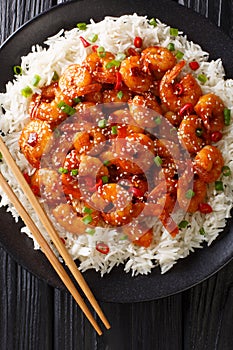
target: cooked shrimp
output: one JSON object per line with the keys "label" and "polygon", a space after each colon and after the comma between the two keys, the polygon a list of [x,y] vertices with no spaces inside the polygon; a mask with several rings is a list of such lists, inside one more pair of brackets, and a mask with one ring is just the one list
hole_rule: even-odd
{"label": "cooked shrimp", "polygon": [[200,116],[207,130],[213,132],[222,130],[224,126],[224,104],[220,97],[212,93],[209,93],[204,95],[200,97],[197,103],[194,108],[196,113]]}
{"label": "cooked shrimp", "polygon": [[140,174],[148,170],[153,163],[154,153],[154,149],[153,142],[150,137],[144,134],[138,133],[131,133],[123,139],[117,140],[116,145],[116,151],[119,158],[116,160],[119,167],[124,171],[134,174]]}
{"label": "cooked shrimp", "polygon": [[104,90],[103,93],[103,103],[120,102],[129,102],[127,101],[131,98],[132,94],[129,90],[124,89],[120,91],[114,90]]}
{"label": "cooked shrimp", "polygon": [[217,147],[209,145],[207,145],[198,152],[194,160],[194,168],[201,180],[207,183],[213,182],[217,180],[221,174],[222,172],[222,168],[224,164],[224,160],[221,152]]}
{"label": "cooked shrimp", "polygon": [[73,199],[74,198],[79,199],[81,198],[81,192],[79,187],[78,178],[80,159],[78,152],[74,149],[67,154],[62,169],[65,169],[64,170],[61,175],[60,174],[64,193],[67,195],[71,195]]}
{"label": "cooked shrimp", "polygon": [[101,87],[101,84],[93,83],[92,81],[92,77],[90,73],[86,67],[78,64],[72,64],[67,67],[63,73],[59,80],[59,86],[62,92],[66,95],[73,99],[79,96],[80,96],[94,92],[100,91]]}
{"label": "cooked shrimp", "polygon": [[190,213],[193,213],[197,211],[200,203],[202,203],[205,201],[207,193],[207,184],[200,179],[201,178],[194,179],[190,176],[187,176],[187,172],[179,179],[177,189],[177,198],[180,208]]}
{"label": "cooked shrimp", "polygon": [[47,122],[39,120],[31,120],[23,129],[19,139],[19,145],[21,150],[28,161],[33,167],[38,168],[40,167],[40,160],[47,147],[48,146],[53,134],[50,126]]}
{"label": "cooked shrimp", "polygon": [[183,117],[178,113],[173,112],[171,111],[167,111],[164,115],[164,116],[171,124],[172,125],[176,127],[178,127],[179,126],[181,122]]}
{"label": "cooked shrimp", "polygon": [[31,178],[31,182],[30,185],[33,191],[36,192],[35,194],[39,195],[45,199],[48,203],[54,202],[61,201],[62,197],[63,197],[62,192],[63,194],[61,183],[60,181],[58,172],[54,170],[47,168],[40,168],[42,169],[37,169]]}
{"label": "cooked shrimp", "polygon": [[[62,203],[53,209],[52,213],[54,217],[57,221],[59,225],[69,232],[76,235],[85,234],[88,227],[89,228],[93,228],[93,226],[97,226],[99,219],[99,214],[95,211],[91,209],[90,212],[92,213],[84,214],[86,215],[77,213],[73,207],[70,204],[66,203]],[[87,221],[84,219],[88,217],[88,221],[89,223],[88,225]]]}
{"label": "cooked shrimp", "polygon": [[53,126],[58,124],[67,118],[67,114],[63,112],[58,106],[58,104],[61,100],[67,104],[72,106],[72,101],[68,97],[62,96],[59,90],[57,82],[52,84],[45,86],[41,88],[41,94],[36,93],[32,95],[31,101],[29,107],[29,113],[31,119],[38,119],[46,121]]}
{"label": "cooked shrimp", "polygon": [[81,155],[80,157],[79,172],[79,176],[91,176],[95,178],[100,178],[104,176],[108,176],[108,169],[102,162],[99,158],[94,157],[86,155]]}
{"label": "cooked shrimp", "polygon": [[97,210],[101,211],[101,214],[105,222],[111,225],[116,226],[121,226],[126,224],[131,221],[132,202],[131,203],[132,196],[121,186],[115,183],[109,183],[103,185],[98,188],[98,192],[94,193],[91,198],[91,201]]}
{"label": "cooked shrimp", "polygon": [[161,80],[160,87],[160,94],[161,102],[167,107],[168,111],[179,112],[180,110],[185,104],[190,103],[194,106],[202,94],[202,90],[194,77],[190,74],[185,75],[179,82],[179,86],[180,88],[177,93],[176,89],[177,85],[174,82],[178,76],[185,64],[185,61],[181,61],[172,68],[172,69],[166,72]]}
{"label": "cooked shrimp", "polygon": [[93,128],[89,131],[80,131],[75,134],[73,143],[74,147],[80,155],[81,154],[86,153],[92,149],[94,146],[94,151],[98,152],[97,153],[101,151],[101,148],[95,147],[105,141],[106,139],[104,135],[101,130],[102,129],[97,128]]}
{"label": "cooked shrimp", "polygon": [[121,64],[120,71],[119,71],[122,77],[122,79],[126,86],[132,91],[140,94],[150,90],[150,89],[153,85],[153,80],[151,76],[142,71],[142,64],[139,57],[137,56],[131,56],[123,60]]}
{"label": "cooked shrimp", "polygon": [[178,136],[182,144],[187,150],[190,154],[195,154],[201,150],[208,142],[208,136],[205,128],[201,119],[196,115],[188,115],[190,116],[185,116],[183,120],[182,120],[178,129]]}
{"label": "cooked shrimp", "polygon": [[154,47],[149,47],[143,50],[141,54],[141,57],[143,66],[143,70],[146,72],[152,72],[156,79],[160,80],[166,71],[171,69],[175,66],[176,62],[176,59],[172,52],[170,51],[166,48],[158,46],[152,46]]}
{"label": "cooked shrimp", "polygon": [[144,96],[138,95],[134,96],[134,98],[128,102],[129,104],[130,111],[134,119],[138,125],[145,128],[145,127],[152,128],[156,126],[156,117],[161,115],[162,114],[162,110],[160,105],[157,100],[156,97],[151,94],[147,94]]}
{"label": "cooked shrimp", "polygon": [[120,69],[114,65],[110,65],[110,67],[107,65],[116,58],[115,57],[112,53],[108,52],[104,53],[104,57],[100,57],[96,52],[94,52],[87,56],[87,57],[84,62],[84,64],[87,68],[93,77],[93,79],[99,83],[104,84],[104,83],[113,84],[116,82],[116,72]]}

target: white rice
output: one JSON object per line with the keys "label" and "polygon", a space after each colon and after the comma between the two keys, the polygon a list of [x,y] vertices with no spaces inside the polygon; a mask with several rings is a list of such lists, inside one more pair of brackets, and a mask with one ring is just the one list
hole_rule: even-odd
{"label": "white rice", "polygon": [[[184,53],[183,59],[187,61],[197,60],[200,64],[200,68],[192,73],[196,76],[202,72],[208,77],[208,81],[202,86],[203,93],[213,92],[221,97],[227,107],[233,112],[233,80],[224,80],[224,69],[220,58],[215,61],[208,62],[208,53],[204,52],[199,45],[187,40],[186,36],[179,32],[179,36],[175,37],[170,36],[170,27],[157,20],[157,27],[149,26],[147,18],[135,15],[126,15],[119,18],[106,17],[102,22],[96,23],[92,20],[85,31],[81,31],[76,28],[69,31],[62,30],[56,35],[46,41],[46,49],[37,45],[33,46],[31,52],[22,58],[21,66],[24,72],[23,76],[15,76],[14,82],[9,82],[6,87],[6,93],[0,95],[0,129],[5,133],[4,140],[20,168],[30,174],[33,170],[19,150],[18,141],[21,129],[28,122],[28,106],[30,101],[21,95],[21,90],[28,85],[35,93],[40,89],[32,86],[32,80],[35,74],[39,74],[41,78],[39,87],[51,82],[54,70],[60,75],[69,64],[81,62],[91,51],[91,47],[84,48],[80,40],[80,35],[87,38],[92,34],[98,34],[96,45],[103,46],[106,50],[114,53],[125,52],[132,44],[135,37],[140,36],[143,40],[144,47],[155,45],[167,46],[170,42],[174,43],[176,48]],[[155,266],[159,265],[162,273],[168,271],[180,258],[184,258],[196,249],[202,247],[203,242],[212,243],[223,229],[226,223],[226,219],[230,217],[230,211],[233,201],[232,176],[222,178],[224,184],[225,192],[217,192],[211,184],[208,191],[209,201],[214,213],[203,215],[198,212],[192,215],[187,214],[184,219],[182,213],[176,214],[190,223],[186,229],[181,229],[179,233],[175,238],[171,237],[158,220],[154,226],[155,243],[149,248],[139,247],[121,238],[116,230],[98,228],[93,236],[88,234],[77,236],[61,231],[60,235],[66,238],[66,245],[73,258],[80,260],[80,269],[84,271],[91,268],[104,274],[119,264],[125,264],[125,271],[133,274],[148,274]],[[28,210],[32,218],[49,242],[47,234],[39,222],[36,215],[25,198],[16,181],[3,160],[0,165],[1,172],[8,180],[21,202]],[[217,144],[223,155],[225,162],[230,168],[233,174],[233,128],[232,124],[224,129],[224,137]],[[7,211],[11,212],[17,222],[19,216],[2,192],[0,206],[8,206]],[[95,248],[98,241],[106,242],[111,250],[107,255],[99,253]],[[29,229],[25,227],[21,230],[31,237]],[[205,231],[205,236],[199,233],[201,226]],[[187,64],[183,73],[190,71]],[[34,241],[35,249],[39,249],[38,243]]]}

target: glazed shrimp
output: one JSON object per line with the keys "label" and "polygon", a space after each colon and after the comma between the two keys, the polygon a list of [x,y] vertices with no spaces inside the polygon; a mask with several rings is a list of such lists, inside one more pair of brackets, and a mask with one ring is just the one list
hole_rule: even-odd
{"label": "glazed shrimp", "polygon": [[95,147],[105,141],[106,139],[104,135],[99,128],[93,128],[89,131],[80,131],[75,134],[73,144],[74,147],[79,154],[88,153],[94,146],[94,150],[92,152],[92,156],[94,151],[98,152],[97,153],[101,151],[101,148]]}
{"label": "glazed shrimp", "polygon": [[61,183],[59,178],[59,174],[57,171],[47,168],[40,168],[42,169],[37,169],[33,175],[31,176],[31,180],[30,185],[32,189],[36,195],[41,196],[48,202],[51,203],[55,203],[62,200],[62,188]]}
{"label": "glazed shrimp", "polygon": [[61,178],[63,190],[66,195],[72,196],[72,198],[80,199],[81,197],[81,192],[79,188],[78,177],[79,172],[80,158],[78,152],[74,149],[67,154],[67,155],[64,161],[64,163],[62,169],[64,169],[60,176]]}
{"label": "glazed shrimp", "polygon": [[[90,209],[90,213],[86,214],[81,214],[76,211],[74,207],[67,203],[63,203],[53,208],[52,213],[58,224],[70,233],[78,235],[87,233],[86,232],[87,228],[93,228],[93,226],[97,226],[99,221],[99,216],[98,212],[94,211],[95,210]],[[88,220],[89,224],[86,223],[85,219],[88,215]]]}
{"label": "glazed shrimp", "polygon": [[222,168],[224,164],[224,161],[221,152],[217,147],[209,145],[207,145],[198,152],[194,160],[194,168],[201,180],[207,183],[213,182],[217,180],[221,174],[222,172]]}
{"label": "glazed shrimp", "polygon": [[[63,100],[67,105],[72,105],[72,100],[64,96],[61,96],[57,83],[52,83],[51,85],[45,86],[41,88],[41,93],[39,94],[37,93],[32,95],[31,101],[29,107],[29,114],[31,119],[38,119],[46,121],[53,126],[58,124],[67,118],[67,114],[61,111],[58,106],[59,101]],[[58,95],[60,99],[58,100]]]}
{"label": "glazed shrimp", "polygon": [[210,93],[200,97],[197,103],[194,108],[195,112],[200,116],[207,130],[213,132],[222,130],[224,126],[224,109],[225,107],[223,102],[220,97],[212,93]]}
{"label": "glazed shrimp", "polygon": [[200,178],[195,179],[194,180],[192,176],[188,176],[186,171],[183,176],[179,178],[177,189],[177,198],[180,208],[190,213],[194,213],[198,210],[199,204],[204,202],[206,198],[207,192],[207,184],[200,179]]}
{"label": "glazed shrimp", "polygon": [[192,104],[193,107],[195,105],[202,94],[202,91],[199,85],[193,76],[190,74],[185,75],[179,82],[179,88],[177,91],[177,86],[174,82],[178,76],[185,64],[185,61],[181,61],[172,68],[172,69],[166,72],[161,80],[160,87],[160,94],[161,102],[167,107],[168,111],[179,112],[184,105],[188,103]]}
{"label": "glazed shrimp", "polygon": [[141,58],[143,66],[143,70],[147,73],[148,71],[153,73],[153,74],[157,80],[160,80],[165,73],[166,71],[171,69],[175,66],[176,62],[176,59],[172,52],[170,51],[166,48],[158,46],[152,46],[154,47],[149,47],[143,50],[141,54]]}
{"label": "glazed shrimp", "polygon": [[115,59],[115,56],[111,53],[106,51],[102,58],[95,52],[94,52],[87,56],[87,57],[84,63],[84,64],[87,68],[93,77],[94,80],[99,83],[104,84],[104,83],[113,84],[116,82],[116,72],[120,69],[114,65],[108,68],[108,64]]}
{"label": "glazed shrimp", "polygon": [[116,144],[116,148],[117,154],[119,158],[113,163],[120,167],[122,171],[125,171],[134,174],[140,174],[148,170],[153,163],[154,153],[154,147],[153,142],[150,137],[144,134],[138,133],[131,133],[122,140],[118,140]]}
{"label": "glazed shrimp", "polygon": [[131,222],[132,203],[131,201],[132,197],[123,187],[115,183],[108,183],[98,188],[98,192],[94,193],[91,198],[91,201],[97,210],[101,211],[101,215],[106,223],[115,226],[121,226]]}
{"label": "glazed shrimp", "polygon": [[208,142],[208,136],[205,128],[201,119],[201,118],[196,115],[188,115],[190,116],[185,116],[183,120],[182,120],[178,129],[178,136],[182,144],[187,150],[190,154],[195,154],[201,150]]}
{"label": "glazed shrimp", "polygon": [[80,96],[94,92],[100,91],[101,87],[101,84],[95,83],[92,82],[92,78],[91,74],[85,66],[77,64],[72,64],[67,67],[63,73],[59,80],[59,88],[61,89],[62,93],[68,96],[73,99]]}
{"label": "glazed shrimp", "polygon": [[128,101],[130,111],[134,119],[139,126],[144,127],[152,128],[156,126],[156,117],[160,115],[162,115],[162,111],[161,107],[156,98],[156,97],[151,94],[147,94],[144,96],[140,95],[136,95],[133,99]]}
{"label": "glazed shrimp", "polygon": [[40,161],[42,156],[45,151],[47,146],[48,146],[53,134],[50,125],[44,121],[39,120],[31,120],[23,129],[19,139],[19,143],[20,149],[28,161],[33,167],[38,168],[40,167]]}
{"label": "glazed shrimp", "polygon": [[139,57],[137,56],[131,56],[123,60],[119,71],[122,77],[122,79],[126,86],[132,91],[140,94],[150,90],[150,89],[153,85],[153,80],[151,76],[145,73],[142,69],[143,67]]}

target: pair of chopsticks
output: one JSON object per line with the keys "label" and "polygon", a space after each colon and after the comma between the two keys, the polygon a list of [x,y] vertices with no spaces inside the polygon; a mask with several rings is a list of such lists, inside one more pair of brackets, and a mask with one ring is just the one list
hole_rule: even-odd
{"label": "pair of chopsticks", "polygon": [[[0,151],[4,159],[14,175],[33,208],[37,214],[41,222],[48,233],[55,246],[75,279],[86,296],[95,311],[100,318],[107,329],[109,329],[110,325],[99,305],[81,273],[65,247],[47,215],[35,196],[25,178],[15,162],[1,137],[0,138]],[[88,319],[99,335],[101,335],[102,331],[73,283],[70,278],[39,230],[30,217],[26,210],[16,196],[0,171],[0,185],[2,189],[6,194],[25,223],[28,227],[44,253],[55,270]]]}

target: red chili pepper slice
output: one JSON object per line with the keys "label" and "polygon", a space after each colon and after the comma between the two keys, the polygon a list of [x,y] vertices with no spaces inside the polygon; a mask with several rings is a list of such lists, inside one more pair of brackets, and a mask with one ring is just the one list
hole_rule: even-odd
{"label": "red chili pepper slice", "polygon": [[140,56],[140,54],[133,48],[129,48],[127,51],[128,56]]}
{"label": "red chili pepper slice", "polygon": [[62,237],[60,237],[60,239],[65,246],[65,244],[66,242],[64,238]]}
{"label": "red chili pepper slice", "polygon": [[137,48],[141,48],[142,46],[142,38],[137,36],[136,38],[135,36],[134,42],[134,46]]}
{"label": "red chili pepper slice", "polygon": [[213,210],[211,206],[207,203],[199,203],[199,204],[198,208],[201,213],[206,214],[211,213]]}
{"label": "red chili pepper slice", "polygon": [[33,185],[35,186],[31,186],[31,190],[32,190],[35,196],[40,196],[40,190],[39,186]]}
{"label": "red chili pepper slice", "polygon": [[37,144],[38,136],[38,134],[34,132],[32,133],[30,133],[27,141],[27,144],[33,147]]}
{"label": "red chili pepper slice", "polygon": [[93,186],[88,189],[92,192],[97,191],[99,187],[103,185],[103,183],[102,179],[99,179],[97,183]]}
{"label": "red chili pepper slice", "polygon": [[183,117],[186,115],[190,115],[193,111],[194,109],[192,103],[187,103],[182,107],[181,108],[179,112],[179,114],[182,118]]}
{"label": "red chili pepper slice", "polygon": [[31,179],[28,173],[23,173],[23,175],[28,184],[32,183],[31,182]]}
{"label": "red chili pepper slice", "polygon": [[108,245],[106,243],[102,242],[98,242],[96,245],[96,250],[101,253],[104,254],[108,254],[110,250]]}
{"label": "red chili pepper slice", "polygon": [[85,39],[81,36],[80,35],[80,40],[81,40],[83,45],[85,48],[90,46],[91,44]]}
{"label": "red chili pepper slice", "polygon": [[127,126],[125,125],[118,125],[117,132],[118,139],[119,138],[125,138],[127,135]]}
{"label": "red chili pepper slice", "polygon": [[120,90],[122,86],[122,77],[120,72],[116,72],[116,79],[115,90]]}
{"label": "red chili pepper slice", "polygon": [[195,71],[196,70],[200,67],[199,63],[195,61],[193,61],[189,63],[189,67],[193,70]]}
{"label": "red chili pepper slice", "polygon": [[175,83],[174,89],[174,93],[179,96],[183,94],[184,90],[184,88],[182,84],[181,83],[177,83],[176,85]]}
{"label": "red chili pepper slice", "polygon": [[211,141],[213,142],[217,142],[222,139],[222,135],[223,136],[221,132],[220,131],[216,131],[212,133],[211,136]]}
{"label": "red chili pepper slice", "polygon": [[143,192],[138,188],[134,187],[130,187],[129,190],[129,192],[133,194],[133,196],[139,198],[139,197],[143,197]]}
{"label": "red chili pepper slice", "polygon": [[93,45],[92,47],[92,51],[95,52],[97,52],[97,50],[99,46],[97,45]]}

